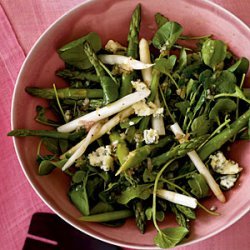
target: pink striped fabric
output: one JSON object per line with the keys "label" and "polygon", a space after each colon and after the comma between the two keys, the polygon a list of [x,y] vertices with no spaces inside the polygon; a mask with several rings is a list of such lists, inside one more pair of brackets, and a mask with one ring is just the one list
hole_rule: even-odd
{"label": "pink striped fabric", "polygon": [[[36,212],[51,212],[35,193],[26,179],[19,165],[14,149],[11,138],[6,138],[6,134],[10,129],[10,120],[11,98],[18,72],[25,58],[31,47],[44,30],[59,17],[71,8],[84,0],[63,0],[59,1],[55,0],[0,0],[0,79],[1,87],[0,110],[1,124],[0,128],[1,138],[0,150],[1,154],[0,169],[0,249],[7,250],[11,250],[22,249],[26,236],[31,217]],[[197,250],[201,249],[206,250],[214,249],[219,250],[236,250],[234,249],[246,250],[250,248],[250,239],[249,235],[250,225],[250,213],[235,224],[223,232],[214,237],[189,247],[180,247],[179,250]],[[250,25],[250,0],[244,0],[238,1],[232,0],[214,0],[214,2],[219,4],[233,13],[243,20],[246,24]]]}

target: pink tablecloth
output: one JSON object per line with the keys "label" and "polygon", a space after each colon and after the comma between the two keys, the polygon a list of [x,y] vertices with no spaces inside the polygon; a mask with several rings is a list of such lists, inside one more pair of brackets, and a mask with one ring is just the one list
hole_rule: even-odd
{"label": "pink tablecloth", "polygon": [[[72,7],[83,1],[81,0],[24,0],[0,0],[0,78],[1,88],[0,109],[1,125],[0,129],[1,135],[0,151],[1,156],[0,161],[0,234],[0,249],[12,250],[21,249],[24,243],[32,214],[40,211],[51,212],[35,193],[22,172],[15,154],[11,138],[5,137],[10,128],[10,120],[11,98],[17,75],[26,55],[36,40],[49,25],[60,16]],[[225,249],[232,250],[236,249],[245,250],[250,249],[250,239],[249,235],[250,225],[250,213],[235,224],[223,232],[214,237],[192,246],[179,248],[182,250],[214,249],[221,250]],[[250,0],[244,0],[238,1],[232,0],[213,0],[229,10],[240,18],[250,26]]]}

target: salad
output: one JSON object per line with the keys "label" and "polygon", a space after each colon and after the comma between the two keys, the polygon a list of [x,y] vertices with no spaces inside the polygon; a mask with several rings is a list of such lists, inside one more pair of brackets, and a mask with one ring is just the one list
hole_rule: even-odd
{"label": "salad", "polygon": [[[227,146],[239,139],[249,140],[250,132],[250,91],[243,86],[249,65],[248,59],[235,57],[224,41],[214,39],[210,34],[198,37],[184,35],[183,26],[159,13],[154,14],[157,28],[150,42],[140,36],[141,6],[137,5],[132,15],[128,33],[127,46],[110,39],[103,48],[100,36],[96,33],[92,32],[59,48],[58,53],[66,66],[54,73],[67,82],[68,87],[59,88],[53,83],[50,88],[26,87],[26,92],[30,95],[48,100],[48,107],[37,106],[35,121],[47,126],[44,130],[18,129],[9,132],[8,136],[37,136],[41,138],[37,152],[38,175],[47,175],[54,171],[63,171],[71,180],[68,195],[70,200],[82,214],[78,220],[103,223],[110,226],[118,226],[123,224],[126,218],[134,217],[135,223],[141,233],[147,231],[147,225],[151,220],[157,230],[153,243],[162,248],[170,248],[182,242],[191,233],[190,221],[196,219],[196,209],[203,209],[210,215],[219,216],[218,212],[201,205],[201,199],[214,195],[221,203],[226,202],[224,192],[232,188],[240,176],[243,167],[227,157]],[[158,223],[164,221],[169,212],[175,214],[177,227],[161,228]],[[42,155],[42,148],[46,149],[47,153]],[[55,118],[50,118],[52,113]]]}

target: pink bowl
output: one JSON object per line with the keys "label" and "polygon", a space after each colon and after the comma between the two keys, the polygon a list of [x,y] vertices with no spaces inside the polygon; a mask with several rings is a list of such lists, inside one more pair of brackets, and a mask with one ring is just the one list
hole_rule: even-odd
{"label": "pink bowl", "polygon": [[[68,12],[51,26],[47,30],[36,43],[28,55],[19,74],[14,93],[12,108],[12,129],[23,128],[38,129],[42,127],[34,122],[35,108],[41,101],[26,94],[24,90],[25,86],[38,86],[49,87],[52,83],[63,84],[62,80],[56,77],[54,73],[57,69],[63,66],[63,62],[59,58],[56,51],[62,45],[91,31],[95,31],[100,34],[104,43],[110,38],[125,43],[131,14],[139,0],[122,0],[118,1],[112,0],[87,1]],[[89,235],[106,242],[124,247],[142,249],[157,249],[152,242],[156,232],[152,224],[147,228],[147,232],[143,235],[139,233],[132,219],[127,221],[125,225],[118,229],[101,225],[80,222],[76,219],[80,214],[69,201],[67,195],[69,181],[61,171],[55,171],[50,175],[41,177],[37,175],[37,167],[35,162],[37,139],[33,138],[14,138],[15,147],[20,163],[27,178],[37,193],[49,207],[63,219],[76,228]],[[158,11],[183,25],[185,34],[192,35],[200,35],[213,34],[217,38],[224,40],[236,55],[250,58],[250,29],[242,22],[230,13],[218,6],[208,1],[194,0],[180,0],[176,1],[168,0],[142,0],[142,21],[141,36],[150,39],[155,29],[154,14]],[[231,157],[240,163],[244,169],[237,186],[231,191],[226,193],[227,200],[226,204],[220,204],[212,197],[203,203],[209,207],[213,205],[217,206],[221,216],[215,218],[199,210],[198,218],[192,226],[192,233],[184,245],[189,245],[212,236],[228,227],[249,211],[249,200],[247,196],[250,186],[249,164],[250,160],[250,141],[235,143],[232,147]],[[169,225],[173,224],[173,219],[169,218],[164,224]]]}

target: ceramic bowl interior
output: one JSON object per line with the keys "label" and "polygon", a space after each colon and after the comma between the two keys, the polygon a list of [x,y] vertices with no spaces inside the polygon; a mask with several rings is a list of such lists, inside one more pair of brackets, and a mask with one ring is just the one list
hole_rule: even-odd
{"label": "ceramic bowl interior", "polygon": [[[121,0],[95,0],[85,2],[67,13],[56,22],[44,33],[31,50],[20,72],[13,97],[12,116],[12,129],[19,128],[41,129],[45,127],[34,122],[35,108],[38,104],[43,104],[43,101],[30,96],[24,92],[25,86],[51,87],[53,82],[59,86],[63,86],[63,81],[55,76],[55,71],[63,66],[63,62],[59,58],[56,51],[59,47],[72,40],[94,31],[100,34],[103,44],[110,38],[125,44],[129,25],[130,15],[139,1],[142,5],[142,17],[140,37],[151,39],[156,27],[154,23],[154,13],[160,12],[172,20],[179,22],[184,27],[185,35],[202,35],[213,34],[215,38],[224,40],[236,55],[250,58],[250,29],[230,13],[207,1],[193,0],[180,0],[176,1],[170,0],[145,0],[141,1]],[[14,141],[17,154],[22,168],[31,184],[38,194],[49,207],[63,219],[83,232],[103,241],[125,247],[143,249],[154,249],[153,238],[156,232],[152,225],[148,225],[147,232],[143,235],[139,233],[132,219],[127,221],[121,228],[110,228],[99,224],[83,223],[77,220],[80,214],[70,202],[67,196],[70,181],[59,171],[54,171],[51,175],[41,177],[37,175],[37,167],[35,160],[38,138],[15,138]],[[216,217],[210,216],[202,211],[198,211],[198,218],[192,225],[192,232],[188,240],[183,244],[190,244],[207,238],[221,231],[236,221],[248,211],[250,202],[246,199],[250,186],[250,175],[248,167],[250,160],[250,141],[236,142],[232,147],[231,157],[239,162],[244,169],[237,187],[226,193],[227,203],[221,204],[211,197],[202,203],[209,207],[216,205],[222,216]],[[171,217],[161,226],[171,225],[175,222]]]}

